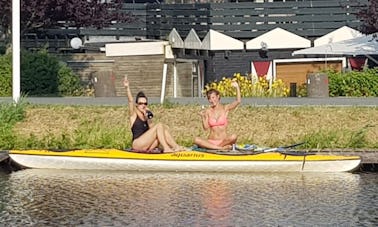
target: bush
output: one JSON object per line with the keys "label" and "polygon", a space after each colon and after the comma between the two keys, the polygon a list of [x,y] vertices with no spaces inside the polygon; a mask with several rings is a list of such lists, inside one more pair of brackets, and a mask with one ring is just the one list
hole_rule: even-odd
{"label": "bush", "polygon": [[2,55],[6,53],[6,46],[1,44],[0,45],[0,55]]}
{"label": "bush", "polygon": [[58,91],[59,95],[64,96],[79,96],[84,94],[84,89],[81,83],[79,76],[75,75],[71,68],[69,68],[66,64],[60,63],[59,67],[58,76]]}
{"label": "bush", "polygon": [[23,92],[29,95],[44,96],[76,96],[84,94],[84,89],[80,83],[80,78],[76,75],[73,72],[68,66],[62,63],[54,56],[48,54],[46,50],[43,50],[35,53],[26,51],[22,51],[21,74],[21,88]]}
{"label": "bush", "polygon": [[13,147],[16,142],[16,137],[14,133],[13,132],[13,128],[16,123],[21,121],[24,119],[25,115],[25,104],[21,98],[20,101],[16,104],[12,104],[14,103],[8,104],[0,103],[0,149],[9,149],[13,148]]}
{"label": "bush", "polygon": [[280,80],[275,80],[272,84],[271,88],[269,88],[269,81],[264,77],[259,77],[251,75],[243,76],[239,73],[237,73],[231,78],[227,78],[223,77],[221,81],[217,82],[215,81],[210,83],[205,86],[204,93],[211,89],[215,89],[219,91],[222,96],[227,97],[236,96],[236,90],[231,85],[231,81],[237,81],[240,87],[241,91],[241,96],[244,97],[285,97],[289,94],[289,90],[285,84]]}
{"label": "bush", "polygon": [[21,62],[21,90],[25,93],[29,95],[58,95],[58,80],[59,62],[56,58],[49,55],[45,49],[41,51],[37,52],[22,51]]}
{"label": "bush", "polygon": [[12,59],[10,54],[6,54],[8,55],[4,55],[0,56],[0,96],[11,96],[12,92]]}
{"label": "bush", "polygon": [[327,72],[329,77],[329,92],[330,96],[355,96],[359,97],[364,96],[378,96],[378,68],[374,68],[372,69],[367,69],[363,71],[353,71],[345,73],[331,71]]}

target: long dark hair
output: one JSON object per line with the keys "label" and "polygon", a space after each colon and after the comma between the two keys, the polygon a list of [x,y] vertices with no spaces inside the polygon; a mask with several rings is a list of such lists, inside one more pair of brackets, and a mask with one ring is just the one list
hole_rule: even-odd
{"label": "long dark hair", "polygon": [[141,91],[137,93],[139,94],[136,95],[136,99],[135,102],[138,103],[138,99],[141,98],[146,98],[144,99],[148,100],[146,94],[145,96],[144,92]]}

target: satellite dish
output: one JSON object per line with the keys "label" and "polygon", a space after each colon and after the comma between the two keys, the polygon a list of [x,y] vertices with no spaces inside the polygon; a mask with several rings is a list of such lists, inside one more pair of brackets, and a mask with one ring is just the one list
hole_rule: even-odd
{"label": "satellite dish", "polygon": [[80,49],[82,47],[82,43],[83,44],[81,39],[77,37],[76,37],[74,39],[73,37],[70,41],[70,44],[73,49]]}

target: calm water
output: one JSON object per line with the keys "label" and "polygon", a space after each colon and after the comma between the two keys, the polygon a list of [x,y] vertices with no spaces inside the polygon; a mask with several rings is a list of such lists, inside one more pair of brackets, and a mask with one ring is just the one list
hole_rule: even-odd
{"label": "calm water", "polygon": [[0,226],[159,226],[327,226],[378,226],[378,173],[305,174],[215,174],[193,173],[142,173],[77,171],[31,170],[25,170],[7,174],[0,173]]}

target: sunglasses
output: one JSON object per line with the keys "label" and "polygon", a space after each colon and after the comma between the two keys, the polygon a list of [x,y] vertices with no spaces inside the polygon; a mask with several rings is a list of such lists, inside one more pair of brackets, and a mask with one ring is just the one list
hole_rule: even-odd
{"label": "sunglasses", "polygon": [[147,107],[148,103],[146,102],[139,102],[136,104],[141,105],[146,105]]}

